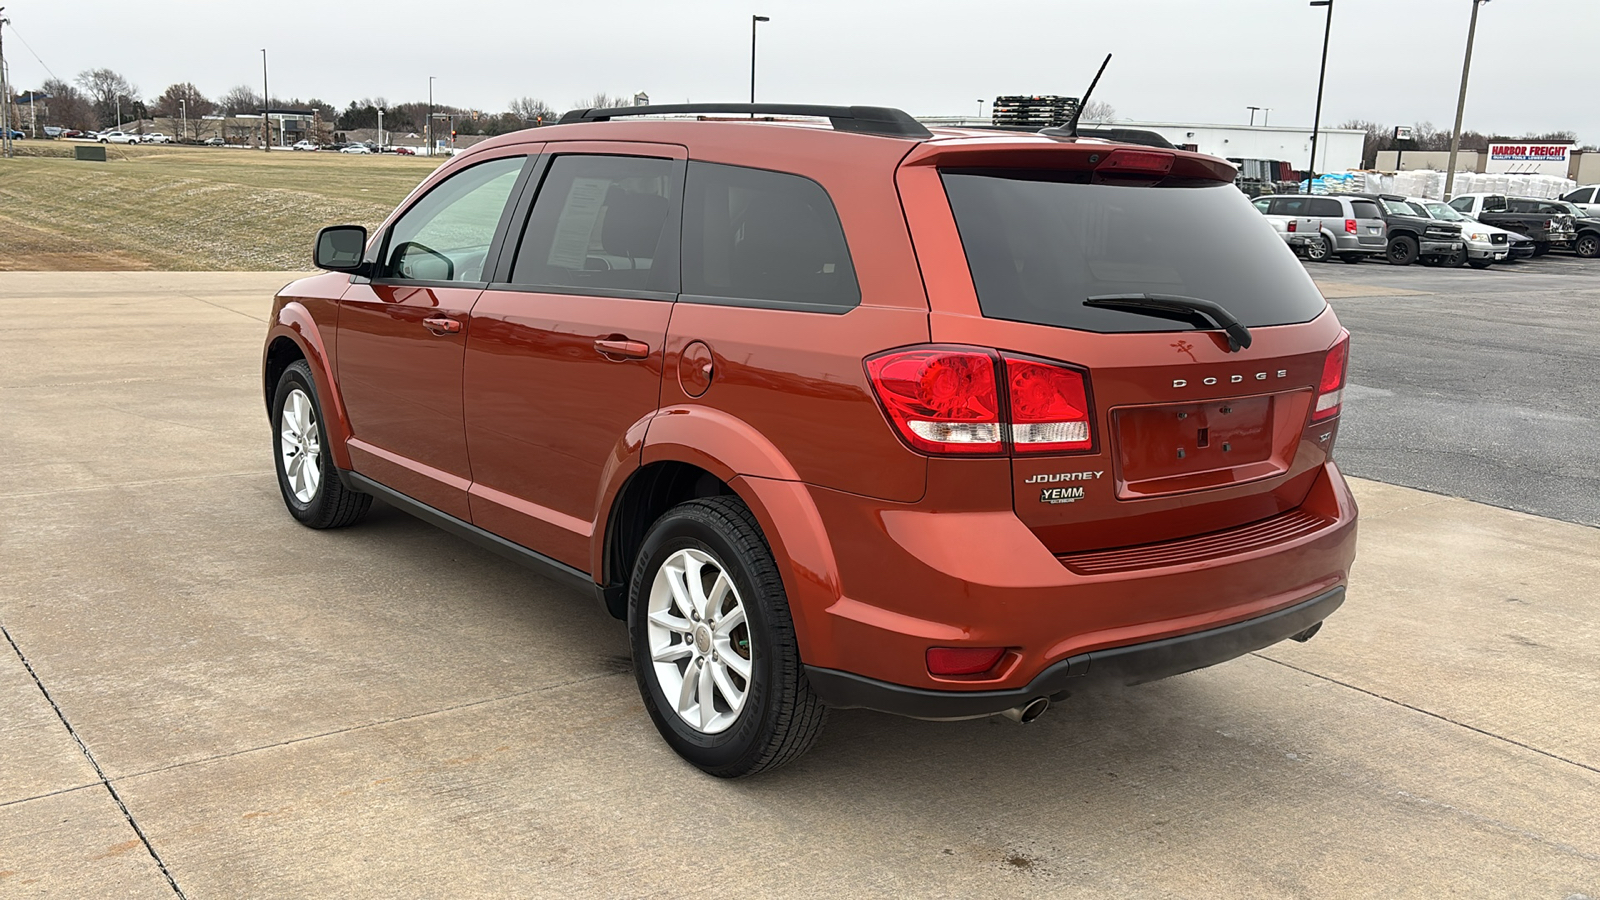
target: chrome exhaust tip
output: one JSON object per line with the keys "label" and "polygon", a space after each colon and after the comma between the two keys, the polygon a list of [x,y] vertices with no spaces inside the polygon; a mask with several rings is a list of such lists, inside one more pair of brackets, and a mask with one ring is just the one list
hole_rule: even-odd
{"label": "chrome exhaust tip", "polygon": [[1000,715],[1019,724],[1027,724],[1039,718],[1050,706],[1050,700],[1046,697],[1039,697],[1024,705],[1002,711]]}
{"label": "chrome exhaust tip", "polygon": [[1292,640],[1303,643],[1307,642],[1318,633],[1322,626],[1323,622],[1318,622],[1303,631],[1291,636]]}

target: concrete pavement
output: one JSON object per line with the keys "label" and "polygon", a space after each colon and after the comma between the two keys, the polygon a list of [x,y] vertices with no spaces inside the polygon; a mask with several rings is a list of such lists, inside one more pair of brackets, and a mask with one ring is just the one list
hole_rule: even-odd
{"label": "concrete pavement", "polygon": [[268,297],[290,274],[1,274],[0,434],[0,897],[776,896],[1600,897],[1600,634],[1591,599],[1600,593],[1600,530],[1362,480],[1362,543],[1347,603],[1317,638],[1120,694],[1066,702],[1028,728],[1002,722],[922,723],[858,711],[836,713],[812,754],[768,776],[729,784],[682,765],[656,736],[636,696],[623,629],[586,597],[382,507],[362,527],[318,534],[284,514],[273,477],[257,370]]}

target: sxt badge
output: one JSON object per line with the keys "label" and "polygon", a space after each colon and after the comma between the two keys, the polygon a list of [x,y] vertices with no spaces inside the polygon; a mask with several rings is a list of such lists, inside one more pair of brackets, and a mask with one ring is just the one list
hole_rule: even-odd
{"label": "sxt badge", "polygon": [[1057,504],[1071,503],[1084,498],[1084,487],[1059,487],[1042,489],[1040,499],[1042,503]]}

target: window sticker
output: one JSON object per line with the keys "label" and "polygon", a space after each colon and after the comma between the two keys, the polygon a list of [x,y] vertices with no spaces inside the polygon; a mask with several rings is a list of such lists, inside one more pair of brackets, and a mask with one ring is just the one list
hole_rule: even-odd
{"label": "window sticker", "polygon": [[551,266],[580,270],[585,268],[594,229],[611,182],[609,178],[576,177],[571,185],[559,219],[547,262]]}

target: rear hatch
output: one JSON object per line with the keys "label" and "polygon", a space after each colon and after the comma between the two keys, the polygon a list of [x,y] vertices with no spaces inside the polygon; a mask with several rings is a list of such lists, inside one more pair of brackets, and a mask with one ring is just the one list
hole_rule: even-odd
{"label": "rear hatch", "polygon": [[[1176,154],[1180,166],[1168,173],[1105,170],[1113,148],[1064,145],[1057,161],[1033,153],[1004,166],[992,151],[976,166],[951,153],[934,166],[967,277],[931,290],[931,340],[998,349],[1001,390],[1009,394],[1013,501],[1016,514],[1057,555],[1181,540],[1288,515],[1302,505],[1331,449],[1338,407],[1326,401],[1312,424],[1331,350],[1342,388],[1345,335],[1304,269],[1241,192]],[[1087,440],[1061,443],[1061,429],[1041,431],[1057,443],[1032,443],[1019,404],[1024,404],[1039,362],[1082,374]],[[1248,348],[1224,334],[1215,315],[1167,305],[1162,298],[1195,299],[1216,304],[1248,329]],[[939,241],[939,222],[917,224],[920,259],[924,238]]]}

